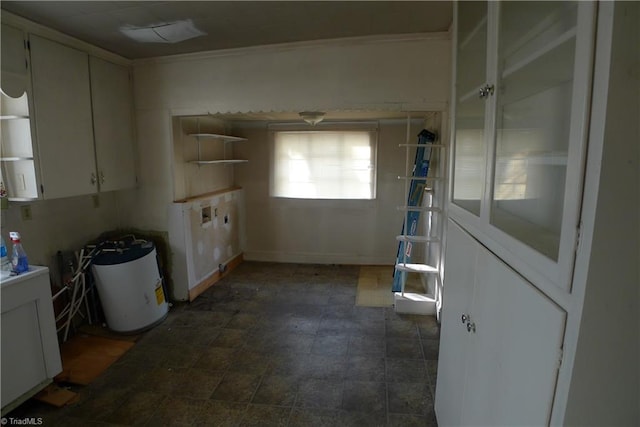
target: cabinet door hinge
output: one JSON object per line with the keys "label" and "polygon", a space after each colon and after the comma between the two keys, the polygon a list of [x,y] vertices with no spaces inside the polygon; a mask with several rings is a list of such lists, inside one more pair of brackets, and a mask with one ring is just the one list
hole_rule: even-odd
{"label": "cabinet door hinge", "polygon": [[575,252],[577,253],[580,249],[582,240],[582,223],[581,221],[578,225],[576,232]]}
{"label": "cabinet door hinge", "polygon": [[40,184],[40,186],[41,194],[44,195],[44,188],[43,184]]}
{"label": "cabinet door hinge", "polygon": [[558,369],[562,368],[560,367],[562,366],[564,353],[563,348],[561,348],[559,349],[558,362]]}

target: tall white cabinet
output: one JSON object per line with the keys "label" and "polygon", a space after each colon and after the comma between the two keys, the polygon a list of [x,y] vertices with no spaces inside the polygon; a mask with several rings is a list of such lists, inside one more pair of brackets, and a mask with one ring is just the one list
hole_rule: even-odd
{"label": "tall white cabinet", "polygon": [[[638,166],[621,158],[638,159],[638,82],[629,72],[638,61],[637,4],[578,2],[457,2],[455,6],[455,67],[451,161],[441,339],[435,407],[439,425],[508,425],[637,424],[640,419],[638,408],[639,300],[638,255]],[[620,70],[616,78],[626,82],[630,93],[609,91],[616,86],[612,70]],[[615,342],[628,342],[628,350],[610,346]],[[602,298],[602,311],[592,302],[596,294]],[[627,226],[627,239],[617,228]],[[612,271],[607,271],[602,256],[606,257]],[[597,344],[599,340],[611,347],[605,350]],[[608,243],[607,249],[597,246],[599,241]],[[591,356],[595,366],[585,368]],[[591,384],[590,393],[580,388]]]}

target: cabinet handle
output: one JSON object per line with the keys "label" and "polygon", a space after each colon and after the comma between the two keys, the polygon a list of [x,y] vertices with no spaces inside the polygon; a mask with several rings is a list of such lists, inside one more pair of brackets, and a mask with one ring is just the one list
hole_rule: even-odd
{"label": "cabinet handle", "polygon": [[103,172],[100,172],[100,184],[104,184],[105,182],[105,177]]}
{"label": "cabinet handle", "polygon": [[486,84],[486,85],[480,88],[479,91],[479,98],[484,99],[491,95],[493,95],[494,91],[494,85],[492,85]]}
{"label": "cabinet handle", "polygon": [[475,333],[476,331],[476,326],[474,322],[471,322],[467,323],[467,331],[471,333]]}
{"label": "cabinet handle", "polygon": [[462,323],[465,324],[470,321],[470,319],[469,315],[465,314],[462,314],[461,319]]}
{"label": "cabinet handle", "polygon": [[95,173],[91,173],[91,177],[90,181],[92,185],[95,185],[97,181],[97,179]]}

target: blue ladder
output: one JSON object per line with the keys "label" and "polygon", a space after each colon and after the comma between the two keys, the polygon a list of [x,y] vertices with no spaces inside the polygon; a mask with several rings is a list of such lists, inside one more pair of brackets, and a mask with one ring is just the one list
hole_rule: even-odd
{"label": "blue ladder", "polygon": [[[416,236],[420,217],[422,198],[424,193],[431,155],[431,146],[437,138],[435,134],[425,129],[418,134],[418,139],[416,152],[407,201],[407,212],[403,221],[402,230],[401,234],[407,236]],[[396,266],[401,263],[408,264],[411,262],[412,242],[409,240],[399,242],[396,259]],[[399,270],[398,267],[394,268],[392,292],[400,292],[403,290],[407,272]]]}

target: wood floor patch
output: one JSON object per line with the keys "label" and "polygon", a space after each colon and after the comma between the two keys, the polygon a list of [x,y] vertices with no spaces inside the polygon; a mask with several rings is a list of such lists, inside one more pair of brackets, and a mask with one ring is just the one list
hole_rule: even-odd
{"label": "wood floor patch", "polygon": [[78,398],[78,394],[74,392],[58,386],[54,384],[50,384],[34,396],[35,399],[57,407],[61,407],[73,402]]}
{"label": "wood floor patch", "polygon": [[360,271],[357,288],[356,301],[356,305],[360,306],[379,307],[393,306],[393,300],[392,285],[393,279],[392,275],[393,271],[393,267],[389,266],[361,266]]}
{"label": "wood floor patch", "polygon": [[54,379],[59,382],[62,381],[82,385],[88,385],[111,365],[130,349],[135,343],[130,341],[113,339],[89,335],[80,334],[75,336],[61,346],[61,354],[63,371]]}

